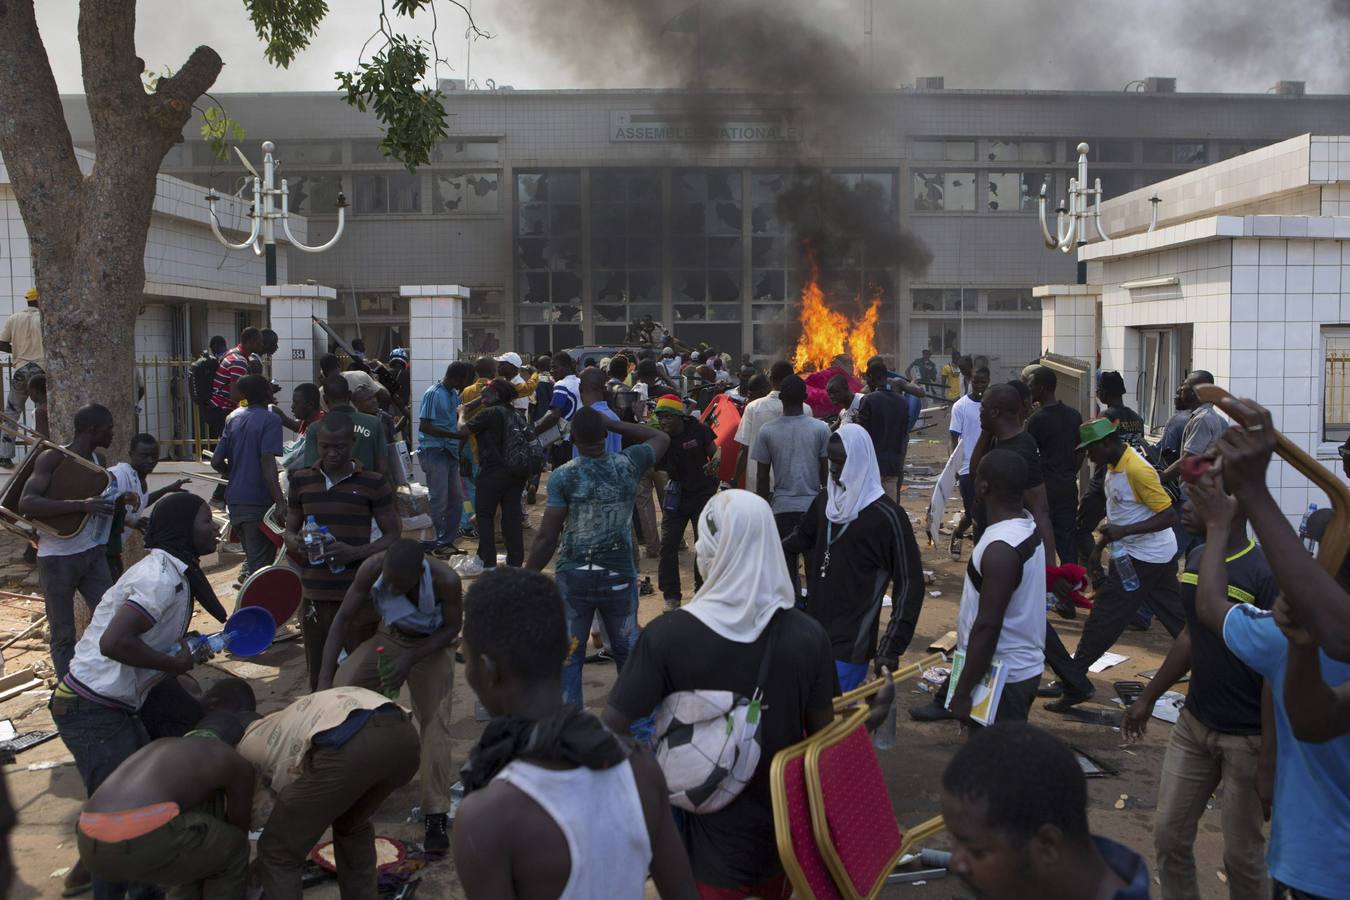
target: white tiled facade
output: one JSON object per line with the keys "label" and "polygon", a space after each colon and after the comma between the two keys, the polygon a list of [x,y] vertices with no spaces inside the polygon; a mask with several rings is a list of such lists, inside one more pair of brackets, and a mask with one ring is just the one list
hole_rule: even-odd
{"label": "white tiled facade", "polygon": [[[1100,367],[1123,373],[1131,405],[1141,406],[1152,367],[1141,352],[1151,328],[1190,334],[1189,350],[1180,353],[1183,368],[1210,370],[1219,385],[1240,397],[1250,397],[1270,409],[1276,428],[1339,474],[1338,439],[1328,439],[1322,423],[1327,389],[1325,336],[1350,320],[1350,184],[1336,182],[1350,178],[1350,138],[1304,135],[1104,203],[1102,220],[1115,239],[1082,247],[1079,258],[1087,263],[1089,285],[1068,287],[1101,292]],[[1312,501],[1323,507],[1328,500],[1288,465],[1277,460],[1270,468],[1269,483],[1285,514],[1295,521]],[[1079,324],[1063,325],[1060,286],[1045,286],[1043,335],[1064,347],[1060,334],[1072,329],[1076,346]],[[1147,196],[1161,197],[1159,229],[1147,234]]]}
{"label": "white tiled facade", "polygon": [[402,285],[399,290],[401,295],[409,300],[412,341],[409,350],[411,361],[411,398],[412,429],[416,432],[421,395],[431,385],[442,378],[448,366],[458,359],[463,345],[463,307],[469,296],[469,288],[458,285]]}
{"label": "white tiled facade", "polygon": [[295,387],[302,382],[313,382],[318,374],[318,360],[328,347],[328,336],[314,321],[315,317],[326,322],[329,303],[337,298],[334,288],[312,285],[279,285],[262,288],[262,297],[268,302],[270,326],[277,334],[278,348],[272,359],[271,376],[282,388],[278,398],[281,405],[286,406]]}

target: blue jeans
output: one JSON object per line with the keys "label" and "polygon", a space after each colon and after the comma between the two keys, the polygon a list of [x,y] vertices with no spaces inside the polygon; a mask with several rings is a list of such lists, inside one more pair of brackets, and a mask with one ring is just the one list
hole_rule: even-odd
{"label": "blue jeans", "polygon": [[476,513],[476,483],[479,471],[479,465],[476,457],[471,454],[470,459],[470,474],[468,478],[461,477],[461,483],[463,487],[462,495],[467,501],[467,507],[462,502],[461,519],[461,530],[466,531],[473,526]]}
{"label": "blue jeans", "polygon": [[637,636],[638,576],[601,569],[574,569],[557,573],[556,580],[565,605],[571,649],[563,668],[563,702],[580,705],[582,701],[582,668],[589,640],[592,621],[597,611],[605,626],[617,669],[621,672]]}
{"label": "blue jeans", "polygon": [[228,505],[228,513],[230,522],[238,536],[245,555],[245,562],[240,571],[238,578],[242,582],[250,575],[274,563],[278,552],[276,547],[266,536],[262,530],[266,527],[262,521],[271,505],[241,504]]}
{"label": "blue jeans", "polygon": [[[136,714],[90,701],[80,697],[69,698],[52,696],[49,707],[60,737],[72,755],[88,796],[92,796],[105,779],[126,760],[149,742],[144,726]],[[96,880],[92,883],[94,900],[110,900],[114,898],[150,896],[150,886],[104,882]]]}
{"label": "blue jeans", "polygon": [[835,660],[835,666],[841,692],[847,692],[859,686],[866,680],[869,673],[869,667],[868,663],[858,664]]}
{"label": "blue jeans", "polygon": [[436,544],[449,544],[458,537],[462,502],[459,468],[460,464],[458,446],[423,448],[417,454],[425,477],[429,495],[430,513],[435,531]]}

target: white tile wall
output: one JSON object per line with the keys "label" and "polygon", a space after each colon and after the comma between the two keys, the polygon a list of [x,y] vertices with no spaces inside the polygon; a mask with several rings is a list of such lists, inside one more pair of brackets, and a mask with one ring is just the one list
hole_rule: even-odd
{"label": "white tile wall", "polygon": [[[1243,232],[1253,237],[1219,238],[1207,258],[1204,243],[1183,247],[1161,245],[1148,252],[1102,259],[1103,300],[1102,367],[1121,369],[1132,392],[1137,374],[1138,330],[1145,325],[1193,324],[1193,366],[1213,370],[1219,383],[1236,395],[1252,397],[1270,409],[1276,425],[1298,445],[1317,454],[1339,474],[1341,470],[1330,445],[1321,443],[1322,327],[1350,321],[1350,242],[1326,237],[1342,220],[1307,216],[1296,226],[1288,216],[1245,217]],[[1282,509],[1293,521],[1300,517],[1309,502],[1327,503],[1302,475],[1277,461],[1268,472],[1269,484]],[[1177,274],[1181,282],[1181,301],[1133,300],[1120,283],[1140,278]],[[1213,266],[1226,254],[1232,269]],[[1347,211],[1350,215],[1350,190],[1346,191]]]}
{"label": "white tile wall", "polygon": [[403,286],[400,291],[409,298],[410,316],[410,340],[413,430],[417,431],[417,414],[421,395],[429,387],[442,378],[447,367],[458,359],[462,346],[463,305],[469,291],[454,285],[439,286]]}
{"label": "white tile wall", "polygon": [[272,359],[272,378],[281,385],[281,401],[286,404],[295,386],[302,382],[313,381],[317,374],[318,359],[326,351],[328,343],[326,334],[312,322],[314,317],[326,320],[329,302],[336,297],[334,289],[320,286],[281,285],[274,288],[262,288],[268,300],[270,326],[278,334],[278,349]]}

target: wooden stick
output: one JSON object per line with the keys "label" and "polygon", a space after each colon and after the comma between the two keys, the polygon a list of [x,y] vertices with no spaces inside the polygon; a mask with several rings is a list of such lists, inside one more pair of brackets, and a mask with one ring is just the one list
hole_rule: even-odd
{"label": "wooden stick", "polygon": [[18,641],[26,637],[34,631],[45,624],[48,616],[44,615],[32,623],[25,629],[2,645],[0,645],[0,651],[7,649]]}

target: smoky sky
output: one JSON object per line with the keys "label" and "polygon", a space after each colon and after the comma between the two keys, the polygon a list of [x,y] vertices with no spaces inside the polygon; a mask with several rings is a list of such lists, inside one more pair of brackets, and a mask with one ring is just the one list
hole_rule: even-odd
{"label": "smoky sky", "polygon": [[[944,75],[949,88],[1119,90],[1129,81],[1151,75],[1175,76],[1182,91],[1263,92],[1280,78],[1307,81],[1310,93],[1350,93],[1350,67],[1345,64],[1350,6],[1346,0],[1302,0],[1293,4],[1258,0],[1082,0],[1070,4],[1042,0],[875,0],[872,71],[880,87],[898,87],[924,75]],[[689,0],[472,0],[473,15],[495,38],[471,43],[465,39],[463,17],[447,3],[439,4],[440,75],[533,89],[685,87],[695,46],[690,34],[660,34],[660,26],[689,6]],[[151,69],[180,65],[195,45],[209,43],[227,63],[214,89],[221,91],[333,90],[333,71],[350,66],[375,27],[373,3],[335,2],[312,47],[284,71],[267,65],[240,0],[138,0],[138,51]],[[801,35],[775,31],[777,41],[824,41],[857,60],[863,51],[863,0],[756,0],[748,5],[772,21],[780,17],[807,24]],[[62,92],[82,91],[75,33],[76,0],[43,0],[36,5],[43,38]],[[722,76],[748,65],[764,45],[739,43],[705,30],[705,54]],[[410,33],[428,37],[432,24],[428,16],[395,22]],[[794,81],[813,64],[806,54],[786,74]],[[732,11],[747,0],[717,0],[708,6]],[[707,52],[717,41],[725,53]]]}

